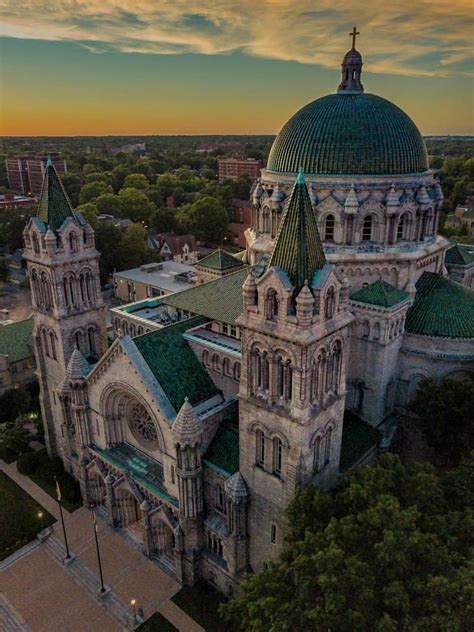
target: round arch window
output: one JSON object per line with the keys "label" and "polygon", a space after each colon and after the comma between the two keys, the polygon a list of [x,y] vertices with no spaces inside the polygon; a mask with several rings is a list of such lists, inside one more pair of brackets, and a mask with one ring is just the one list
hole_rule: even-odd
{"label": "round arch window", "polygon": [[137,441],[143,446],[149,449],[155,449],[159,447],[157,429],[152,419],[143,405],[138,402],[132,402],[129,407],[127,414],[127,419],[130,430]]}

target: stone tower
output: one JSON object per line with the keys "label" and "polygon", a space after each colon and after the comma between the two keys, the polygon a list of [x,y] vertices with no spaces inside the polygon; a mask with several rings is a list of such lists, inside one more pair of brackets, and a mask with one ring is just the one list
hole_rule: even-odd
{"label": "stone tower", "polygon": [[68,468],[72,469],[71,461],[64,447],[65,423],[62,406],[58,396],[58,385],[62,384],[66,374],[66,369],[74,349],[78,349],[90,363],[95,363],[106,350],[106,331],[105,308],[101,293],[98,261],[100,256],[95,247],[94,231],[80,213],[75,213],[52,163],[48,160],[37,215],[29,221],[24,231],[24,254],[29,272],[34,320],[34,346],[40,386],[40,398],[48,451],[50,455],[60,455]]}
{"label": "stone tower", "polygon": [[249,490],[250,566],[256,570],[280,552],[287,526],[283,511],[297,486],[311,480],[320,485],[330,485],[338,475],[345,399],[345,369],[348,352],[348,330],[352,317],[348,310],[348,284],[339,278],[334,266],[326,262],[304,176],[300,173],[289,198],[266,270],[260,264],[247,279],[243,288],[243,313],[239,320],[242,333],[242,373],[240,387],[240,470]]}

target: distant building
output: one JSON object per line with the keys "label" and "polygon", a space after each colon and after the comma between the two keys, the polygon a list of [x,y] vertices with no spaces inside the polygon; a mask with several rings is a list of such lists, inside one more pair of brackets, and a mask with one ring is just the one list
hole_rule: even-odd
{"label": "distant building", "polygon": [[135,154],[142,154],[146,153],[146,143],[136,143],[134,144],[127,144],[123,146],[116,148],[111,148],[111,153],[116,154],[116,153]]}
{"label": "distant building", "polygon": [[30,207],[36,204],[37,200],[34,198],[23,195],[15,195],[12,193],[0,194],[0,211],[5,210],[11,210],[24,207]]}
{"label": "distant building", "polygon": [[454,213],[448,214],[445,224],[446,227],[461,231],[464,226],[469,236],[474,236],[474,197],[469,197],[464,204],[459,204],[455,209]]}
{"label": "distant building", "polygon": [[23,258],[23,249],[17,249],[11,254],[5,254],[5,261],[8,267],[9,275],[9,281],[12,283],[19,284],[26,279],[27,275],[26,263]]}
{"label": "distant building", "polygon": [[116,218],[112,215],[106,214],[98,215],[98,220],[102,222],[110,223],[117,227],[121,228],[125,230],[129,228],[133,223],[130,219],[124,218]]}
{"label": "distant building", "polygon": [[163,261],[173,261],[177,263],[188,264],[194,264],[198,259],[199,254],[197,250],[196,241],[193,235],[189,234],[185,235],[175,235],[170,233],[166,233],[152,237],[151,246],[159,251]]}
{"label": "distant building", "polygon": [[36,367],[33,350],[33,329],[34,323],[32,318],[3,325],[0,322],[0,396],[6,391],[15,388],[25,388],[34,384],[37,380],[35,371]]}
{"label": "distant building", "polygon": [[183,290],[188,285],[198,282],[198,274],[192,266],[170,261],[146,264],[136,268],[114,273],[115,295],[123,301],[128,302],[138,301],[143,299],[162,296]]}
{"label": "distant building", "polygon": [[67,163],[58,153],[39,156],[20,156],[10,157],[5,160],[8,180],[11,191],[27,195],[38,196],[40,195],[48,158],[50,158],[52,163],[59,174],[67,171]]}
{"label": "distant building", "polygon": [[446,250],[445,263],[448,273],[450,279],[468,287],[474,289],[474,245],[467,244],[456,243]]}
{"label": "distant building", "polygon": [[211,278],[224,276],[240,269],[245,265],[241,260],[229,253],[221,249],[218,249],[202,259],[195,266],[197,270],[207,275]]}
{"label": "distant building", "polygon": [[245,159],[241,158],[227,158],[218,160],[218,174],[219,184],[229,179],[235,179],[247,175],[252,181],[260,176],[260,170],[264,165],[262,161],[249,158]]}
{"label": "distant building", "polygon": [[250,200],[242,200],[233,198],[232,201],[232,220],[229,226],[229,231],[232,235],[233,244],[238,246],[246,249],[246,242],[245,231],[252,226],[252,208]]}
{"label": "distant building", "polygon": [[202,143],[196,153],[205,153],[218,150],[224,154],[231,155],[239,155],[244,156],[246,151],[245,145],[241,143]]}

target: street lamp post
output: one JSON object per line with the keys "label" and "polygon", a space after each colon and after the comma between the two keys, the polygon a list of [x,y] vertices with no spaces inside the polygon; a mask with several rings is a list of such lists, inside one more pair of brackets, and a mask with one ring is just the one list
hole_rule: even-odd
{"label": "street lamp post", "polygon": [[130,602],[131,607],[133,615],[133,621],[134,625],[137,625],[139,622],[137,616],[137,610],[136,599],[134,598],[132,598]]}
{"label": "street lamp post", "polygon": [[43,511],[38,511],[37,516],[39,518],[41,527],[41,532],[45,531],[44,530],[44,523],[43,518],[44,514]]}
{"label": "street lamp post", "polygon": [[59,507],[63,533],[66,551],[66,560],[69,561],[71,557],[69,550],[66,531],[65,526],[62,508],[62,496],[59,484],[56,477],[54,478],[56,485],[56,492],[57,500]]}
{"label": "street lamp post", "polygon": [[100,593],[103,594],[106,592],[103,579],[103,574],[101,560],[99,545],[98,536],[98,528],[96,516],[93,506],[91,506],[93,522],[94,534],[95,538],[96,550],[98,562],[100,577],[101,586]]}

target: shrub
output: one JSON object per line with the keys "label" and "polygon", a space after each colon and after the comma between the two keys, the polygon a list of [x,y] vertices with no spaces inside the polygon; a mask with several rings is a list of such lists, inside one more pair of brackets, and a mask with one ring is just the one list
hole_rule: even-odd
{"label": "shrub", "polygon": [[40,455],[36,452],[24,453],[26,454],[21,455],[17,461],[17,468],[19,472],[25,475],[29,475],[33,473],[37,470],[40,463]]}

